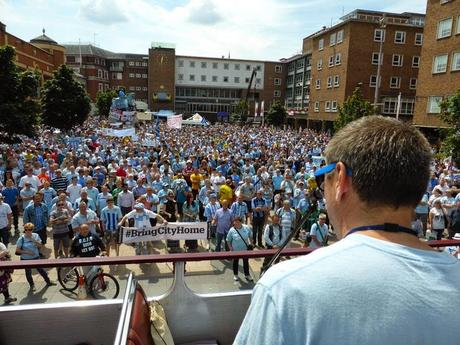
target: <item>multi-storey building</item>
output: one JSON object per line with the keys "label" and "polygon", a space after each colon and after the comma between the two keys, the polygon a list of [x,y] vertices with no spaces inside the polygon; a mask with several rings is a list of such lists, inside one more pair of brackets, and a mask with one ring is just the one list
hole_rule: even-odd
{"label": "multi-storey building", "polygon": [[[149,103],[151,110],[156,110],[168,108],[180,113],[191,114],[197,112],[212,120],[216,118],[216,114],[228,114],[234,111],[235,107],[239,100],[248,98],[251,116],[255,111],[255,102],[264,102],[266,111],[274,100],[282,100],[284,96],[284,77],[283,64],[279,62],[218,58],[175,55],[174,46],[162,44],[155,44],[149,51]],[[256,73],[248,92],[249,83],[254,69]]]}
{"label": "multi-storey building", "polygon": [[298,54],[288,59],[281,59],[286,68],[286,86],[285,105],[288,115],[288,120],[294,120],[296,127],[306,121],[308,115],[310,100],[311,68],[311,50],[302,54]]}
{"label": "multi-storey building", "polygon": [[460,1],[448,0],[428,0],[426,21],[424,31],[424,40],[422,48],[414,118],[414,125],[424,127],[443,127],[447,125],[439,119],[440,108],[439,103],[444,97],[454,94],[460,87]]}
{"label": "multi-storey building", "polygon": [[[424,15],[411,13],[394,14],[375,11],[356,10],[341,18],[341,22],[329,28],[323,27],[323,29],[303,39],[303,54],[311,54],[311,79],[308,120],[319,121],[324,125],[330,126],[337,116],[338,108],[353,92],[359,86],[365,99],[375,103],[381,113],[390,116],[396,116],[398,95],[401,94],[400,118],[408,121],[412,120],[420,59],[420,55],[423,38]],[[377,87],[377,98],[374,102]]]}
{"label": "multi-storey building", "polygon": [[43,34],[31,40],[30,43],[23,40],[15,36],[10,33],[6,32],[6,25],[0,22],[0,46],[9,45],[14,47],[16,51],[16,65],[25,70],[38,70],[42,78],[42,82],[52,77],[52,73],[61,65],[65,63],[65,48],[46,35],[43,28]]}

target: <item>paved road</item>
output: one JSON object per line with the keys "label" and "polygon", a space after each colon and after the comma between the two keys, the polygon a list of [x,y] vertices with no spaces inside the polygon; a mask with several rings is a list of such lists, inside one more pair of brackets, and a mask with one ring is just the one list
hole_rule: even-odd
{"label": "paved road", "polygon": [[[186,269],[185,282],[192,290],[201,293],[236,291],[253,288],[254,284],[245,280],[242,270],[242,264],[240,260],[240,281],[233,281],[232,260],[217,260],[215,261],[191,262],[187,264]],[[104,267],[105,271],[115,276],[120,284],[120,297],[124,292],[128,275],[133,271],[148,296],[157,296],[166,292],[171,286],[173,279],[173,268],[172,263],[161,263],[159,264],[124,265]],[[36,291],[30,290],[23,270],[16,270],[13,275],[13,281],[10,285],[10,291],[11,295],[18,298],[17,304],[49,303],[78,300],[83,298],[76,293],[65,291],[60,285],[47,287],[41,276],[33,269],[33,275]],[[250,261],[250,269],[255,281],[257,281],[263,259],[255,259]],[[123,244],[120,248],[120,255],[134,255],[134,248]],[[151,248],[152,253],[166,253],[165,245],[160,243]],[[16,238],[13,238],[9,250],[14,261],[20,258],[14,254]],[[47,270],[51,279],[57,283],[57,270],[53,268]],[[51,241],[48,241],[44,253],[47,257],[51,257]],[[204,247],[199,247],[200,251],[204,251]]]}

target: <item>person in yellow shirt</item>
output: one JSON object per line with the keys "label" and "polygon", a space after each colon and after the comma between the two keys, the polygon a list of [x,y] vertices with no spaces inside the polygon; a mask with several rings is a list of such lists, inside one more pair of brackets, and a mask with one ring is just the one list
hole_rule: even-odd
{"label": "person in yellow shirt", "polygon": [[225,184],[224,184],[220,187],[219,194],[219,200],[221,204],[225,199],[230,205],[233,201],[233,196],[232,181],[231,179],[227,179]]}
{"label": "person in yellow shirt", "polygon": [[200,185],[202,180],[204,180],[204,178],[197,168],[196,167],[191,175],[190,174],[191,187],[194,198],[194,200],[196,199],[199,192],[201,186]]}

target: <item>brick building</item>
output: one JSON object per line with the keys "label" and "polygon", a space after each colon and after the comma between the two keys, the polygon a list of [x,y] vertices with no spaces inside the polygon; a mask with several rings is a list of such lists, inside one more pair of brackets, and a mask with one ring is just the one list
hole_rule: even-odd
{"label": "brick building", "polygon": [[383,115],[396,116],[397,97],[401,93],[401,103],[400,118],[408,121],[412,120],[423,36],[424,15],[411,13],[397,14],[363,10],[356,10],[341,18],[341,22],[329,28],[323,27],[323,29],[303,39],[303,56],[309,60],[311,71],[304,71],[304,90],[309,89],[308,123],[320,121],[322,125],[331,126],[337,115],[338,108],[353,92],[356,87],[360,87],[365,99],[373,103],[377,84],[378,65],[381,63],[377,102],[380,111]]}
{"label": "brick building", "polygon": [[42,34],[28,42],[6,31],[6,25],[0,22],[0,46],[9,45],[14,47],[16,51],[16,65],[25,70],[37,70],[40,72],[42,79],[42,83],[46,80],[52,77],[52,73],[61,65],[65,63],[65,47],[64,47],[46,35],[44,28]]}
{"label": "brick building", "polygon": [[414,125],[424,127],[442,127],[447,126],[440,119],[438,115],[440,112],[439,102],[446,96],[454,94],[460,87],[460,1],[446,0],[428,0],[427,9],[427,13],[424,32],[424,40],[421,55],[421,60],[414,118]]}

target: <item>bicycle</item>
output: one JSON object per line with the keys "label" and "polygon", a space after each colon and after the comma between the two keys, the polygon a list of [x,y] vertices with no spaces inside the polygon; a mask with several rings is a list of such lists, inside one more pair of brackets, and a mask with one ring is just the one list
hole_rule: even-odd
{"label": "bicycle", "polygon": [[88,293],[96,299],[116,299],[119,293],[119,284],[116,278],[109,274],[104,272],[102,268],[98,266],[92,266],[88,273],[84,274],[83,269],[77,265],[73,267],[59,267],[57,270],[58,280],[63,289],[71,292],[76,290],[79,286],[81,279],[85,279],[83,280],[90,283],[85,285],[88,289]]}

